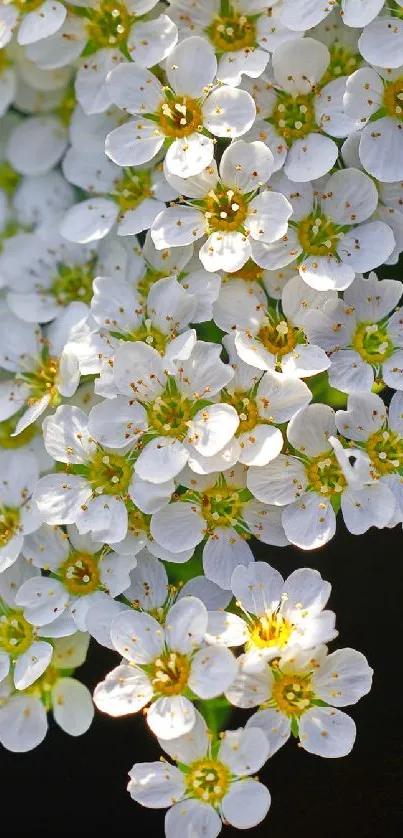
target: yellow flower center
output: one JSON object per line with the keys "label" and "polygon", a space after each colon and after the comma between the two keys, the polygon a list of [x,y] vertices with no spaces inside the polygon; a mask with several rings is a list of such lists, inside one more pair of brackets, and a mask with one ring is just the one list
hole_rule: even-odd
{"label": "yellow flower center", "polygon": [[0,448],[11,449],[15,449],[26,445],[37,435],[38,430],[34,423],[30,425],[16,437],[10,435],[14,433],[17,424],[22,414],[22,411],[20,411],[10,418],[0,423]]}
{"label": "yellow flower center", "polygon": [[245,195],[233,189],[229,189],[220,183],[213,189],[203,201],[203,210],[210,232],[219,231],[225,232],[238,231],[244,232],[244,225],[248,212],[248,205]]}
{"label": "yellow flower center", "polygon": [[267,351],[274,355],[282,357],[292,351],[296,347],[298,334],[296,329],[287,321],[283,320],[278,322],[268,322],[264,324],[258,332],[257,337],[261,342]]}
{"label": "yellow flower center", "polygon": [[389,116],[396,119],[401,122],[403,122],[403,78],[400,78],[393,82],[387,82],[385,85],[383,99],[383,105],[388,115]]}
{"label": "yellow flower center", "polygon": [[158,435],[175,437],[176,439],[183,440],[187,435],[189,428],[189,423],[192,417],[193,401],[182,396],[176,391],[171,392],[168,387],[162,395],[156,398],[155,401],[148,406],[148,411],[149,425]]}
{"label": "yellow flower center", "polygon": [[0,548],[2,548],[12,539],[19,529],[19,510],[0,506]]}
{"label": "yellow flower center", "polygon": [[337,40],[328,47],[330,54],[330,61],[326,71],[320,82],[321,89],[330,82],[343,76],[348,76],[357,70],[361,65],[363,60],[360,54],[352,52],[352,50]]}
{"label": "yellow flower center", "polygon": [[170,272],[157,271],[150,267],[148,267],[142,277],[137,283],[136,289],[139,294],[144,302],[146,302],[148,297],[149,292],[152,286],[159,280],[168,276]]}
{"label": "yellow flower center", "polygon": [[346,485],[346,480],[337,460],[333,452],[327,452],[317,457],[309,460],[305,467],[308,483],[308,489],[316,492],[326,497],[330,497],[341,493],[344,489]]}
{"label": "yellow flower center", "polygon": [[50,395],[50,406],[55,407],[59,404],[61,400],[57,385],[59,369],[59,359],[43,354],[42,363],[33,372],[22,373],[17,376],[17,380],[22,382],[30,388],[30,394],[28,400],[29,406],[32,406],[46,395]]}
{"label": "yellow flower center", "polygon": [[120,208],[122,213],[135,208],[146,198],[150,197],[152,193],[150,172],[146,170],[135,172],[126,168],[123,177],[115,183],[114,189],[111,193],[117,202]]}
{"label": "yellow flower center", "polygon": [[21,14],[27,14],[33,12],[43,4],[43,0],[13,0],[13,5],[15,5]]}
{"label": "yellow flower center", "polygon": [[33,641],[34,637],[34,627],[24,619],[22,611],[16,610],[12,610],[0,617],[0,648],[12,656],[18,656],[27,650]]}
{"label": "yellow flower center", "polygon": [[403,467],[403,438],[399,433],[389,430],[380,430],[371,436],[366,443],[366,450],[372,462],[380,474],[390,474],[395,472]]}
{"label": "yellow flower center", "polygon": [[72,552],[61,566],[58,572],[65,586],[70,594],[74,596],[87,595],[92,593],[97,590],[100,584],[100,578],[97,558],[93,554]]}
{"label": "yellow flower center", "polygon": [[329,219],[324,216],[312,214],[298,223],[298,234],[299,240],[305,254],[316,256],[326,256],[330,254],[335,254],[338,246],[340,235],[337,225]]}
{"label": "yellow flower center", "polygon": [[213,530],[217,527],[233,527],[237,525],[242,516],[242,512],[245,502],[241,496],[241,491],[235,487],[230,485],[218,485],[204,491],[201,497],[201,512],[208,525],[209,529]]}
{"label": "yellow flower center", "polygon": [[299,95],[295,97],[290,95],[282,94],[271,116],[270,120],[274,125],[278,134],[286,140],[288,145],[292,144],[293,140],[300,139],[306,136],[316,129],[314,103],[314,99],[313,94],[309,95]]}
{"label": "yellow flower center", "polygon": [[188,136],[202,129],[203,125],[203,120],[201,110],[197,101],[189,97],[184,96],[178,97],[172,93],[161,106],[158,114],[159,124],[166,137],[179,138]]}
{"label": "yellow flower center", "polygon": [[367,363],[374,364],[381,363],[387,359],[392,353],[394,348],[392,342],[387,333],[386,328],[376,323],[360,323],[357,327],[354,335],[352,339],[352,345],[355,349]]}
{"label": "yellow flower center", "polygon": [[134,13],[129,12],[126,4],[120,0],[99,0],[95,9],[90,10],[90,18],[87,24],[88,39],[93,42],[99,47],[109,47],[120,46],[125,44],[135,17]]}
{"label": "yellow flower center", "polygon": [[263,421],[259,416],[257,402],[252,398],[246,396],[244,392],[236,392],[223,391],[222,396],[222,401],[233,406],[237,412],[240,420],[238,428],[236,432],[236,437],[255,428],[256,424]]}
{"label": "yellow flower center", "polygon": [[213,806],[217,806],[227,792],[230,784],[230,773],[228,768],[222,763],[217,760],[206,758],[194,762],[189,767],[189,771],[186,778],[187,792],[189,796],[199,799],[203,802]]}
{"label": "yellow flower center", "polygon": [[151,325],[151,320],[146,319],[140,327],[124,337],[132,342],[141,341],[146,343],[154,348],[163,356],[168,340],[171,340],[177,336],[174,330],[167,336],[157,328]]}
{"label": "yellow flower center", "polygon": [[132,476],[132,466],[123,456],[115,454],[109,453],[100,450],[95,453],[89,466],[88,474],[88,478],[95,493],[100,494],[120,495],[126,493]]}
{"label": "yellow flower center", "polygon": [[156,693],[169,696],[181,694],[185,689],[187,684],[190,671],[190,664],[187,658],[183,655],[177,652],[167,651],[154,661],[150,669],[150,678]]}
{"label": "yellow flower center", "polygon": [[241,50],[247,48],[253,48],[256,44],[256,22],[254,18],[238,12],[227,3],[226,14],[216,16],[206,30],[210,40],[217,51],[223,53]]}
{"label": "yellow flower center", "polygon": [[272,692],[272,698],[279,709],[285,714],[290,717],[299,717],[310,707],[314,694],[312,690],[311,680],[310,676],[281,673],[277,677],[273,685]]}
{"label": "yellow flower center", "polygon": [[93,295],[92,285],[94,276],[94,266],[92,262],[81,265],[70,266],[61,264],[58,268],[58,274],[50,290],[53,295],[59,304],[64,305],[77,300],[89,304]]}
{"label": "yellow flower center", "polygon": [[223,282],[227,282],[235,279],[239,279],[243,280],[247,283],[259,283],[262,279],[265,271],[257,265],[253,260],[249,259],[241,269],[233,273],[227,274],[223,276]]}
{"label": "yellow flower center", "polygon": [[128,533],[136,538],[145,533],[150,538],[150,524],[151,516],[141,512],[138,508],[131,504],[128,509]]}
{"label": "yellow flower center", "polygon": [[293,631],[294,626],[279,613],[274,612],[273,614],[268,613],[256,621],[250,631],[250,641],[247,646],[260,648],[275,647],[283,648],[287,643]]}

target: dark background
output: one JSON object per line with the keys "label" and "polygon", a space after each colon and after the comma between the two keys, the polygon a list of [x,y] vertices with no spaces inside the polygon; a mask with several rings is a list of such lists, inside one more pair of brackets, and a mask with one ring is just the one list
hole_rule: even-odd
{"label": "dark background", "polygon": [[[274,835],[284,838],[336,838],[347,835],[395,838],[403,834],[403,764],[402,731],[403,695],[402,622],[403,588],[402,529],[372,531],[361,537],[353,537],[345,531],[339,516],[337,537],[321,550],[305,554],[293,548],[279,549],[256,544],[256,557],[267,560],[285,576],[301,565],[316,567],[333,586],[330,605],[336,612],[339,636],[331,647],[351,646],[365,653],[376,672],[372,691],[350,710],[359,730],[352,754],[342,759],[327,760],[308,754],[290,740],[258,774],[272,792],[272,807],[264,823],[244,833],[225,827],[222,838],[248,835],[252,838]],[[141,716],[113,719],[97,713],[90,731],[78,740],[66,735],[52,721],[45,742],[31,753],[19,756],[2,750],[2,793],[3,805],[2,830],[4,835],[92,835],[148,835],[163,838],[163,811],[144,809],[131,800],[126,790],[128,771],[135,762],[159,759],[160,753]],[[116,663],[116,656],[93,642],[87,663],[78,671],[79,677],[92,689]],[[227,726],[238,727],[246,717],[241,713]]]}

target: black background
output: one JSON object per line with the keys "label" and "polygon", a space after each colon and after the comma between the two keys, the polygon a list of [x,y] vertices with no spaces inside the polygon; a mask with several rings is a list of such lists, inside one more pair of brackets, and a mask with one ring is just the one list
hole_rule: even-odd
{"label": "black background", "polygon": [[[255,556],[268,561],[285,576],[302,565],[316,567],[333,585],[330,607],[336,611],[339,636],[331,647],[351,646],[365,653],[376,672],[372,691],[350,710],[359,730],[352,754],[342,759],[327,760],[313,756],[298,748],[294,740],[289,742],[270,760],[259,774],[272,793],[272,807],[264,823],[244,833],[224,827],[223,838],[248,835],[252,838],[275,835],[284,838],[336,838],[347,835],[395,838],[403,834],[403,778],[402,717],[403,713],[402,642],[403,579],[402,530],[372,530],[363,537],[353,537],[344,530],[339,516],[338,536],[319,551],[306,554],[293,548],[279,549],[257,544]],[[128,771],[134,763],[159,758],[160,753],[141,716],[113,719],[97,713],[91,729],[85,736],[75,739],[66,735],[52,721],[45,742],[33,752],[17,756],[2,749],[2,830],[5,835],[93,835],[150,835],[163,838],[163,811],[144,809],[131,800],[126,790]],[[116,656],[93,642],[86,664],[78,671],[78,675],[92,689],[116,663]],[[238,727],[247,716],[235,714],[229,726]]]}

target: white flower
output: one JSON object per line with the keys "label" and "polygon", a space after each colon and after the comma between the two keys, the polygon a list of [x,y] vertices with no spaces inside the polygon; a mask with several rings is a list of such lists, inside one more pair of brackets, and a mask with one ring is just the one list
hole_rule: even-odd
{"label": "white flower", "polygon": [[129,570],[137,563],[135,557],[125,557],[108,550],[101,543],[96,543],[88,536],[80,536],[74,527],[69,527],[67,535],[58,528],[44,525],[36,533],[26,540],[23,551],[25,558],[35,566],[51,572],[51,577],[39,576],[29,580],[20,587],[16,597],[16,604],[24,609],[24,618],[38,626],[52,623],[63,613],[65,625],[64,631],[67,637],[69,620],[72,632],[86,630],[86,614],[99,597],[99,592],[105,592],[115,598],[130,586]]}
{"label": "white flower", "polygon": [[[397,520],[401,520],[403,512],[403,483],[401,473],[403,462],[403,392],[393,394],[388,410],[379,396],[373,393],[358,393],[349,396],[346,410],[340,410],[336,412],[335,419],[339,433],[348,439],[354,441],[358,447],[363,449],[368,456],[381,481],[389,487],[395,496],[397,505],[396,512]],[[392,518],[393,523],[398,522]]]}
{"label": "white flower", "polygon": [[394,4],[386,3],[380,15],[364,27],[358,43],[361,54],[368,63],[377,66],[387,68],[395,68],[403,65],[403,24],[402,20],[403,0],[395,0]]}
{"label": "white flower", "polygon": [[180,834],[190,835],[196,830],[195,834],[209,838],[216,838],[221,830],[222,822],[240,829],[253,827],[263,820],[270,806],[271,799],[267,788],[251,775],[262,767],[269,755],[268,742],[262,731],[243,728],[224,732],[217,753],[204,719],[197,713],[195,725],[191,732],[168,742],[160,738],[159,743],[166,753],[178,762],[178,768],[165,761],[135,764],[131,770],[128,790],[133,800],[147,807],[170,808],[165,819],[165,838],[176,838]]}
{"label": "white flower", "polygon": [[[125,448],[129,445],[136,445],[140,452],[136,460],[136,473],[139,478],[154,484],[161,484],[176,477],[189,461],[214,457],[230,443],[240,421],[233,406],[212,401],[233,377],[233,370],[220,360],[220,346],[202,341],[195,342],[190,354],[186,352],[173,363],[170,373],[158,352],[145,342],[125,342],[116,352],[113,363],[114,383],[119,396],[96,405],[90,413],[90,434],[103,445],[114,448]],[[145,445],[141,442],[145,434]]]}
{"label": "white flower", "polygon": [[264,268],[271,270],[291,264],[296,261],[300,275],[308,285],[317,290],[337,289],[342,290],[348,287],[353,280],[356,272],[366,272],[383,263],[393,251],[395,242],[391,228],[382,221],[371,219],[378,207],[378,192],[372,180],[362,172],[353,168],[336,171],[323,185],[314,191],[312,184],[299,184],[289,181],[284,175],[278,175],[274,178],[276,187],[284,193],[293,206],[293,215],[286,235],[274,243],[256,242],[253,251],[255,261]]}
{"label": "white flower", "polygon": [[68,136],[66,127],[56,115],[31,116],[19,121],[9,136],[7,148],[7,158],[12,167],[22,175],[33,176],[39,176],[47,173],[58,164],[67,148]]}
{"label": "white flower", "polygon": [[333,612],[323,610],[330,595],[331,585],[322,579],[318,571],[307,568],[296,570],[284,581],[280,573],[264,562],[238,566],[234,571],[231,581],[231,590],[236,600],[236,605],[243,612],[243,616],[223,611],[210,611],[206,642],[231,646],[245,645],[245,653],[243,657],[243,668],[247,671],[262,670],[266,662],[283,655],[288,648],[297,644],[304,649],[312,648],[337,636],[334,626],[335,616]]}
{"label": "white flower", "polygon": [[208,612],[202,601],[194,597],[184,597],[170,608],[163,624],[144,612],[125,611],[115,617],[111,627],[111,638],[114,646],[124,659],[123,663],[111,672],[95,689],[94,700],[97,707],[113,716],[118,716],[136,712],[152,702],[147,712],[147,723],[156,735],[165,739],[175,739],[193,728],[196,717],[194,706],[186,694],[190,690],[195,697],[209,699],[220,695],[233,681],[237,671],[236,659],[229,650],[223,647],[204,646],[204,635],[207,628]]}
{"label": "white flower", "polygon": [[[80,408],[62,404],[53,415],[46,418],[43,424],[45,446],[48,452],[56,461],[67,464],[66,472],[47,475],[38,482],[35,496],[43,521],[49,524],[75,524],[81,536],[90,533],[95,541],[117,543],[126,537],[128,525],[128,510],[135,484],[134,468],[129,454],[106,450],[93,437],[88,430],[89,418]],[[162,504],[166,501],[160,497],[158,501]],[[154,499],[155,508],[159,508]]]}
{"label": "white flower", "polygon": [[83,303],[71,303],[59,317],[57,317],[44,333],[36,324],[24,322],[7,311],[0,314],[1,331],[0,342],[0,365],[10,373],[14,373],[14,377],[0,382],[1,419],[7,419],[23,408],[27,408],[21,417],[14,433],[19,434],[40,417],[48,407],[54,407],[59,404],[63,397],[71,397],[76,390],[80,379],[79,363],[74,348],[74,331],[87,318],[88,310]]}
{"label": "white flower", "polygon": [[29,622],[24,618],[23,611],[16,605],[16,595],[22,582],[36,575],[36,570],[29,567],[22,558],[0,574],[0,681],[7,677],[10,672],[12,683],[17,690],[23,690],[32,685],[44,672],[51,660],[54,647],[46,640],[39,639],[41,635],[48,636],[43,628]]}
{"label": "white flower", "polygon": [[196,32],[209,40],[218,57],[218,78],[225,83],[238,86],[241,82],[243,74],[253,78],[259,77],[269,61],[269,54],[277,44],[290,37],[295,37],[295,34],[282,24],[276,0],[268,7],[265,0],[231,0],[223,5],[219,0],[170,0],[169,14],[177,24],[182,37]]}
{"label": "white flower", "polygon": [[353,283],[344,293],[344,300],[329,300],[324,306],[322,310],[312,311],[307,314],[305,327],[310,339],[316,342],[329,353],[331,361],[329,380],[331,385],[344,392],[350,393],[370,391],[375,381],[381,381],[395,389],[403,389],[403,318],[399,309],[390,314],[400,301],[403,291],[403,283],[397,280],[385,279],[379,281],[374,273],[368,279],[357,276]]}
{"label": "white flower", "polygon": [[295,453],[291,455],[281,454],[267,466],[250,468],[247,477],[247,485],[254,496],[264,503],[285,507],[282,514],[282,522],[286,536],[290,541],[303,549],[315,549],[330,540],[336,532],[336,513],[341,506],[344,519],[349,531],[356,534],[365,532],[372,526],[387,527],[393,513],[394,501],[388,488],[378,482],[371,472],[369,460],[364,454],[355,449],[350,453],[360,461],[360,471],[353,474],[348,459],[348,455],[335,437],[336,431],[334,411],[325,404],[314,404],[302,409],[290,422],[287,429],[287,437]]}
{"label": "white flower", "polygon": [[403,65],[393,70],[375,69],[371,67],[360,68],[348,78],[343,100],[345,112],[349,117],[358,120],[366,127],[362,128],[359,149],[359,156],[364,169],[371,175],[381,181],[394,182],[403,178]]}
{"label": "white flower", "polygon": [[[226,284],[221,292],[219,300],[214,307],[214,319],[219,327],[231,334],[235,332],[234,345],[240,359],[246,364],[256,368],[285,374],[291,381],[283,381],[284,394],[287,390],[292,402],[294,397],[298,401],[303,391],[293,379],[312,376],[328,368],[330,364],[325,352],[318,346],[309,343],[303,330],[295,320],[300,320],[295,307],[295,297],[292,293],[283,298],[282,307],[278,303],[275,307],[261,290],[258,297],[244,282],[235,280]],[[322,291],[323,299],[318,305],[323,305],[327,297],[327,293]],[[315,296],[311,291],[307,289],[306,297]],[[277,376],[278,386],[281,386],[282,378]],[[269,376],[264,380],[268,382],[276,379]],[[299,294],[303,297],[302,290],[298,287]],[[267,416],[273,415],[269,409]],[[293,323],[294,313],[296,318]]]}
{"label": "white flower", "polygon": [[33,532],[40,526],[41,520],[36,506],[31,499],[39,477],[37,461],[33,454],[26,451],[0,451],[0,572],[4,571],[16,561],[23,547],[25,536]]}
{"label": "white flower", "polygon": [[187,205],[178,204],[167,209],[158,215],[151,229],[151,235],[158,250],[168,247],[190,244],[205,235],[209,236],[198,254],[205,269],[213,272],[221,269],[231,272],[239,270],[250,258],[254,258],[255,247],[262,242],[275,242],[285,235],[292,210],[290,203],[283,195],[268,190],[258,191],[268,180],[273,168],[273,156],[268,148],[261,142],[246,143],[240,139],[230,145],[224,152],[221,159],[219,176],[214,163],[200,175],[185,180],[167,174],[170,183],[190,199]]}
{"label": "white flower", "polygon": [[201,476],[184,471],[180,477],[181,486],[187,488],[176,500],[153,514],[150,529],[155,541],[173,552],[184,547],[193,549],[206,538],[203,549],[203,569],[206,577],[226,590],[230,590],[232,574],[238,565],[248,565],[255,560],[247,541],[252,534],[265,543],[283,546],[287,543],[281,524],[279,510],[254,501],[246,487],[246,466],[238,466],[225,471]]}
{"label": "white flower", "polygon": [[384,0],[334,0],[334,2],[327,3],[322,0],[283,0],[283,5],[280,15],[281,21],[291,29],[304,30],[314,27],[330,14],[334,8],[335,4],[341,8],[345,25],[352,27],[362,28],[376,17],[384,5]]}
{"label": "white flower", "polygon": [[297,39],[293,38],[275,48],[272,59],[273,70],[264,74],[256,83],[249,82],[248,87],[255,99],[259,118],[245,139],[263,139],[272,152],[278,169],[284,166],[286,176],[297,182],[306,182],[323,176],[332,169],[338,156],[338,144],[330,137],[344,137],[361,124],[346,117],[343,111],[343,99],[346,77],[332,78],[331,53],[325,45],[312,38]]}
{"label": "white flower", "polygon": [[163,146],[167,146],[166,165],[169,172],[183,178],[199,174],[210,164],[214,156],[214,144],[211,135],[230,139],[241,136],[252,126],[255,116],[255,105],[249,92],[215,84],[217,63],[213,49],[205,39],[196,36],[182,41],[175,49],[166,62],[167,85],[162,85],[153,73],[130,64],[121,65],[108,76],[108,88],[112,101],[126,112],[136,115],[135,119],[126,123],[109,134],[106,139],[106,153],[116,163],[122,166],[139,165],[152,159]]}
{"label": "white flower", "polygon": [[0,13],[0,48],[5,47],[12,37],[14,32],[18,27],[17,40],[20,45],[28,45],[42,39],[46,39],[53,35],[62,25],[66,16],[66,9],[63,3],[56,0],[29,0],[21,3],[17,0],[4,0]]}
{"label": "white flower", "polygon": [[67,676],[63,670],[70,670],[81,665],[85,659],[88,647],[89,635],[77,633],[73,637],[56,639],[51,662],[39,679],[26,691],[15,692],[10,682],[3,681],[0,686],[0,742],[8,750],[19,753],[31,750],[39,745],[44,738],[48,729],[47,712],[52,711],[54,720],[68,735],[79,736],[86,732],[92,722],[94,711],[91,695],[86,687],[74,678]]}
{"label": "white flower", "polygon": [[265,671],[254,674],[245,671],[242,660],[238,677],[226,695],[235,706],[248,707],[263,705],[247,722],[246,729],[257,728],[263,731],[269,740],[271,754],[282,746],[291,734],[299,739],[300,746],[310,753],[329,758],[346,756],[353,748],[356,732],[354,721],[338,708],[355,703],[370,690],[373,672],[363,654],[351,648],[340,649],[328,655],[326,645],[309,651],[293,646],[273,665],[267,665]]}

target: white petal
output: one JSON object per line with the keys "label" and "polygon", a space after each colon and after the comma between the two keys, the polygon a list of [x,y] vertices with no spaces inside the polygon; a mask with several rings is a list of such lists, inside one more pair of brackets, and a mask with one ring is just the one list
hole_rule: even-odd
{"label": "white petal", "polygon": [[206,723],[202,715],[196,709],[195,714],[195,722],[193,727],[190,732],[173,740],[159,740],[159,743],[166,753],[177,762],[183,763],[188,765],[205,756],[209,750],[210,742]]}
{"label": "white petal", "polygon": [[272,60],[273,69],[276,81],[286,92],[293,95],[302,94],[310,94],[324,74],[330,59],[329,51],[324,44],[311,38],[295,38],[287,41],[276,48],[273,53]]}
{"label": "white petal", "polygon": [[44,521],[50,524],[71,524],[75,522],[82,505],[86,503],[91,495],[91,487],[85,479],[79,476],[59,474],[50,474],[39,481],[35,496],[38,507]]}
{"label": "white petal", "polygon": [[131,63],[121,64],[110,72],[107,81],[110,98],[118,107],[130,113],[155,113],[164,98],[161,84],[154,74],[148,70],[140,68]]}
{"label": "white petal", "polygon": [[327,703],[339,707],[355,704],[362,696],[368,693],[371,688],[373,671],[369,666],[367,660],[364,655],[354,649],[346,648],[337,650],[326,657],[319,669],[315,671],[313,678],[313,690],[318,697]]}
{"label": "white petal", "polygon": [[48,643],[44,641],[34,641],[26,652],[20,655],[17,660],[14,671],[14,681],[16,689],[25,690],[35,682],[44,672],[50,663],[53,652],[53,647]]}
{"label": "white petal", "polygon": [[195,709],[189,698],[179,695],[158,698],[152,705],[147,712],[147,723],[152,731],[158,738],[168,740],[182,736],[191,730],[195,722]]}
{"label": "white petal", "polygon": [[24,16],[21,21],[18,33],[18,44],[25,46],[34,43],[42,39],[46,39],[54,34],[62,25],[65,19],[67,13],[65,7],[61,3],[56,0],[46,0],[38,8]]}
{"label": "white petal", "polygon": [[315,457],[331,449],[329,441],[329,437],[335,434],[336,427],[335,422],[335,415],[332,408],[323,404],[317,404],[313,405],[308,405],[305,409],[294,416],[290,422],[287,431],[287,435],[288,439],[294,448],[308,457]]}
{"label": "white petal", "polygon": [[273,611],[279,604],[284,586],[284,580],[279,572],[264,562],[259,561],[246,567],[237,567],[232,576],[231,587],[236,600],[240,602],[244,610],[254,615],[260,616],[265,614],[267,610]]}
{"label": "white petal", "polygon": [[52,690],[53,715],[58,725],[68,734],[74,736],[79,736],[86,732],[90,726],[94,715],[94,709],[90,693],[86,686],[73,678],[61,678],[56,683]]}
{"label": "white petal", "polygon": [[302,549],[315,549],[326,543],[334,536],[336,528],[336,520],[334,511],[328,499],[313,492],[307,492],[300,501],[293,503],[283,511],[282,520],[287,538],[294,544]]}
{"label": "white petal", "polygon": [[238,669],[238,664],[236,659],[229,649],[219,646],[212,646],[207,648],[199,650],[193,658],[188,683],[193,692],[204,700],[211,699],[222,694],[229,688],[237,673]]}
{"label": "white petal", "polygon": [[154,122],[145,118],[137,118],[118,127],[108,134],[105,143],[105,152],[112,161],[120,166],[130,166],[143,164],[151,160],[163,146],[164,136],[162,132]]}
{"label": "white petal", "polygon": [[271,797],[267,788],[261,783],[255,780],[250,779],[248,780],[241,780],[232,784],[229,791],[222,800],[222,811],[225,818],[228,823],[237,828],[244,829],[250,828],[261,822],[265,817],[270,807],[271,801]]}
{"label": "white petal", "polygon": [[146,673],[141,668],[122,664],[114,669],[107,675],[105,680],[97,685],[94,692],[94,702],[97,708],[111,716],[118,717],[137,712],[149,703],[153,695],[153,687]]}
{"label": "white petal", "polygon": [[152,536],[159,543],[167,549],[173,552],[179,552],[194,549],[204,536],[205,526],[205,522],[201,515],[192,509],[191,504],[178,502],[171,504],[158,511],[153,515],[150,526]]}
{"label": "white petal", "polygon": [[302,747],[309,752],[323,757],[334,758],[345,756],[351,751],[356,737],[356,729],[354,721],[346,714],[331,707],[313,707],[303,714],[299,722],[299,734]]}
{"label": "white petal", "polygon": [[224,270],[230,273],[240,270],[251,256],[251,246],[248,237],[240,232],[232,232],[226,233],[216,232],[209,235],[207,240],[200,249],[199,254],[200,260],[207,271],[216,272],[220,270]]}
{"label": "white petal", "polygon": [[184,796],[186,787],[184,775],[177,767],[159,761],[152,763],[136,763],[130,771],[130,780],[128,786],[128,790],[132,799],[144,806],[154,808],[167,808]]}
{"label": "white petal", "polygon": [[279,424],[287,422],[302,408],[306,407],[311,399],[311,394],[306,384],[298,379],[294,378],[287,378],[279,373],[269,370],[260,378],[257,394],[257,402],[259,406],[259,415],[269,421]]}
{"label": "white petal", "polygon": [[214,156],[214,145],[211,139],[199,133],[195,133],[183,139],[176,139],[169,147],[166,154],[165,163],[169,172],[181,178],[185,178],[199,174],[210,164]]}
{"label": "white petal", "polygon": [[302,496],[307,483],[307,479],[304,467],[297,458],[280,454],[274,461],[263,467],[251,467],[248,472],[247,480],[248,488],[257,499],[265,503],[283,506]]}
{"label": "white petal", "polygon": [[24,617],[35,626],[43,626],[51,622],[62,613],[68,601],[69,596],[62,583],[56,579],[45,577],[35,577],[26,581],[19,589],[16,596],[16,604],[24,609]]}
{"label": "white petal", "polygon": [[206,223],[202,212],[191,207],[183,206],[174,206],[162,211],[156,218],[151,229],[151,236],[157,250],[174,247],[193,244],[196,240],[204,235]]}
{"label": "white petal", "polygon": [[376,66],[392,68],[396,68],[400,66],[402,62],[403,50],[403,22],[397,17],[390,18],[388,17],[379,17],[366,27],[361,34],[358,45],[361,54],[368,63]]}
{"label": "white petal", "polygon": [[92,55],[86,57],[82,62],[77,72],[75,84],[75,90],[77,99],[82,108],[87,115],[102,113],[107,110],[111,103],[111,98],[109,86],[107,84],[107,78],[110,71],[125,60],[121,52],[115,49],[99,49]]}
{"label": "white petal", "polygon": [[7,157],[10,163],[19,173],[26,175],[39,175],[48,172],[60,159],[67,146],[67,135],[64,127],[58,119],[52,116],[31,117],[21,121],[13,131],[9,140]]}
{"label": "white petal", "polygon": [[258,711],[251,716],[246,724],[246,728],[253,727],[258,727],[264,732],[269,742],[270,748],[270,757],[287,741],[291,734],[290,725],[290,720],[280,711],[272,709]]}
{"label": "white petal", "polygon": [[370,391],[374,382],[374,373],[372,367],[368,364],[364,362],[359,353],[354,350],[342,350],[332,354],[331,359],[332,363],[329,372],[329,382],[331,386],[349,393]]}
{"label": "white petal", "polygon": [[143,406],[137,402],[130,401],[126,398],[119,396],[115,399],[102,401],[93,407],[88,418],[88,431],[91,437],[102,445],[112,448],[125,448],[128,444],[137,442],[148,427],[148,421],[146,412]]}
{"label": "white petal", "polygon": [[221,404],[213,404],[207,406],[201,410],[194,416],[189,425],[187,440],[202,456],[212,456],[216,454],[230,442],[238,427],[239,423],[239,419],[235,409],[231,405]]}
{"label": "white petal", "polygon": [[125,658],[136,664],[147,664],[160,655],[164,647],[165,634],[159,623],[148,614],[131,611],[126,611],[117,615],[111,626],[111,639],[117,651]]}
{"label": "white petal", "polygon": [[344,491],[342,496],[341,503],[344,521],[349,531],[357,535],[366,532],[370,527],[375,526],[381,528],[388,525],[393,513],[393,499],[388,488],[385,483],[380,483],[361,489],[350,488]]}
{"label": "white petal", "polygon": [[133,62],[141,67],[151,67],[156,65],[169,55],[173,50],[178,39],[178,31],[176,26],[167,15],[161,15],[150,20],[140,20],[132,27],[127,40],[127,47]]}
{"label": "white petal", "polygon": [[207,628],[208,616],[206,607],[197,597],[187,596],[175,603],[168,611],[165,624],[166,640],[168,647],[183,654],[188,654],[198,648],[202,643]]}
{"label": "white petal", "polygon": [[318,134],[311,133],[305,138],[296,140],[292,145],[285,164],[284,171],[290,179],[299,182],[304,182],[316,179],[324,175],[331,170],[338,156],[338,148],[335,142],[328,137]]}
{"label": "white petal", "polygon": [[196,597],[202,601],[208,610],[225,609],[229,603],[232,597],[230,592],[225,591],[202,575],[194,577],[184,584],[179,593],[178,599],[188,596]]}
{"label": "white petal", "polygon": [[225,589],[230,589],[232,574],[236,567],[241,564],[248,564],[254,561],[253,554],[249,546],[244,539],[243,540],[231,526],[226,528],[216,528],[213,535],[208,540],[203,551],[203,567],[206,577],[220,586]]}
{"label": "white petal", "polygon": [[270,243],[276,241],[287,234],[288,220],[292,213],[292,206],[283,194],[276,192],[271,192],[268,190],[262,192],[250,202],[248,210],[247,225],[254,240]]}
{"label": "white petal", "polygon": [[83,243],[100,240],[106,236],[113,226],[117,218],[119,209],[118,205],[111,200],[106,198],[92,198],[75,205],[67,212],[62,221],[60,229],[61,234],[69,241]]}
{"label": "white petal", "polygon": [[5,748],[13,752],[21,753],[31,750],[39,745],[45,737],[48,728],[46,711],[40,700],[34,696],[28,695],[14,695],[0,710],[0,741]]}
{"label": "white petal", "polygon": [[198,99],[203,96],[205,89],[213,82],[217,68],[217,63],[213,49],[207,39],[197,36],[183,39],[177,46],[166,62],[166,72],[169,83],[175,92]]}
{"label": "white petal", "polygon": [[328,180],[324,190],[326,194],[330,192],[330,197],[326,197],[325,204],[325,213],[340,225],[357,224],[367,220],[376,210],[378,203],[378,193],[374,183],[365,173],[353,168],[336,171]]}
{"label": "white petal", "polygon": [[362,132],[359,150],[360,159],[364,167],[369,174],[385,182],[394,182],[402,179],[403,173],[402,155],[403,151],[403,138],[401,129],[398,121],[386,116],[371,124]]}
{"label": "white petal", "polygon": [[230,144],[223,154],[220,163],[220,175],[223,182],[227,187],[234,187],[243,193],[251,192],[259,186],[267,182],[273,170],[273,155],[267,146],[261,142],[246,143],[242,139]]}
{"label": "white petal", "polygon": [[162,436],[154,439],[147,443],[136,462],[136,473],[143,480],[147,480],[153,483],[162,483],[175,477],[179,474],[186,464],[188,459],[188,452],[184,445],[178,440],[172,437]]}
{"label": "white petal", "polygon": [[179,834],[188,835],[203,836],[203,838],[217,838],[222,828],[222,823],[221,819],[213,807],[199,800],[191,799],[187,799],[173,806],[168,811],[165,818],[165,832],[166,838],[177,838]]}
{"label": "white petal", "polygon": [[255,104],[250,94],[246,91],[230,87],[222,86],[213,91],[207,98],[203,106],[203,121],[206,128],[216,136],[231,139],[241,136],[249,130],[253,124],[256,114]]}
{"label": "white petal", "polygon": [[259,729],[250,727],[236,730],[227,730],[221,742],[218,754],[218,758],[230,768],[232,774],[236,776],[243,776],[253,774],[262,767],[269,755],[269,743],[264,733]]}

